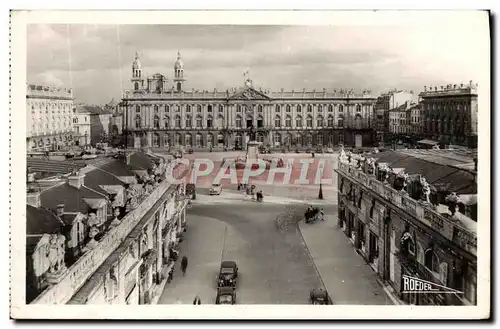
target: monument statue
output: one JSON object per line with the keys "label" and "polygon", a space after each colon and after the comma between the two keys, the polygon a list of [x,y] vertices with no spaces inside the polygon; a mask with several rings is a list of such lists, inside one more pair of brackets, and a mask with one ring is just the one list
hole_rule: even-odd
{"label": "monument statue", "polygon": [[248,132],[249,140],[250,141],[255,142],[256,140],[256,130],[254,126],[253,126],[251,127],[250,128]]}

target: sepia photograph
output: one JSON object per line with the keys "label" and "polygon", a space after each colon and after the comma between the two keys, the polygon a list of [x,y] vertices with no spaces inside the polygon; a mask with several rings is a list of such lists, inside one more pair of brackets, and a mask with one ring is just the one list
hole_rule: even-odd
{"label": "sepia photograph", "polygon": [[11,139],[11,318],[161,319],[398,319],[412,317],[423,319],[484,319],[490,317],[490,19],[488,11],[256,11],[252,12],[42,11],[11,11]]}

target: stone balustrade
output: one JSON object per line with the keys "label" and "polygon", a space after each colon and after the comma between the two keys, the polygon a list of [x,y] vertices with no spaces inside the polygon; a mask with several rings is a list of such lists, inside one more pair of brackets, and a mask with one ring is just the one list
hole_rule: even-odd
{"label": "stone balustrade", "polygon": [[158,185],[137,207],[131,211],[122,219],[120,224],[112,229],[101,239],[96,247],[85,254],[74,263],[67,271],[58,283],[49,287],[38,296],[31,304],[66,304],[71,298],[85,282],[90,275],[95,272],[110,255],[113,251],[117,249],[127,236],[134,228],[161,196],[167,191],[171,184],[167,179]]}
{"label": "stone balustrade", "polygon": [[356,169],[350,165],[338,162],[338,170],[348,176],[358,180],[361,184],[377,193],[398,207],[406,211],[425,224],[440,233],[442,236],[456,244],[465,250],[475,255],[477,254],[477,234],[461,225],[459,220],[443,216],[427,205],[420,201],[414,200],[408,195],[394,189],[390,186],[379,181],[373,176],[363,173],[360,169]]}

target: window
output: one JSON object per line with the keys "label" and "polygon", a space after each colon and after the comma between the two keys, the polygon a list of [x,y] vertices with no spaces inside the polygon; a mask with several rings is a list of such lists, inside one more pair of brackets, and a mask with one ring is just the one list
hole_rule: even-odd
{"label": "window", "polygon": [[280,113],[280,106],[278,105],[276,105],[276,113]]}
{"label": "window", "polygon": [[185,145],[189,147],[193,146],[192,145],[192,138],[191,134],[186,134],[185,137]]}
{"label": "window", "polygon": [[236,120],[235,124],[236,122],[236,127],[241,128],[242,126],[242,120],[240,116],[238,116],[237,115]]}
{"label": "window", "polygon": [[306,124],[308,128],[312,128],[313,124],[313,120],[312,116],[308,116],[306,122]]}
{"label": "window", "polygon": [[317,127],[319,128],[323,127],[323,122],[324,124],[323,120],[323,117],[321,116],[320,115],[317,119]]}
{"label": "window", "polygon": [[344,127],[344,120],[341,116],[338,120],[338,127]]}
{"label": "window", "polygon": [[264,121],[262,117],[258,117],[260,118],[257,118],[257,127],[259,128],[263,128],[264,126]]}
{"label": "window", "polygon": [[237,105],[237,113],[241,113],[242,111],[241,105]]}
{"label": "window", "polygon": [[262,143],[264,143],[264,137],[262,133],[257,133],[256,136],[256,141]]}
{"label": "window", "polygon": [[287,116],[285,122],[285,124],[287,128],[291,128],[292,126],[292,120],[290,116]]}
{"label": "window", "polygon": [[286,112],[289,113],[291,112],[291,107],[292,106],[288,105],[286,107]]}
{"label": "window", "polygon": [[339,113],[343,113],[343,105],[339,105]]}
{"label": "window", "polygon": [[136,116],[135,121],[135,127],[137,128],[141,128],[141,118],[138,114],[138,116]]}
{"label": "window", "polygon": [[202,128],[202,117],[200,116],[199,115],[196,119],[196,127],[198,128]]}
{"label": "window", "polygon": [[165,112],[168,113],[169,113],[170,108],[167,104],[165,107]]}
{"label": "window", "polygon": [[187,116],[185,120],[185,124],[186,128],[191,128],[192,126],[192,120],[191,116]]}
{"label": "window", "polygon": [[275,125],[275,127],[280,127],[281,125],[281,119],[278,115],[277,117],[276,115],[274,123]]}
{"label": "window", "polygon": [[196,136],[196,147],[203,147],[203,142],[202,135],[198,133]]}
{"label": "window", "polygon": [[207,120],[207,128],[212,128],[213,125],[212,124],[213,122],[212,117],[208,117]]}
{"label": "window", "polygon": [[372,200],[372,202],[369,213],[369,217],[373,219],[373,217],[375,206],[375,202],[376,204],[375,200]]}
{"label": "window", "polygon": [[217,127],[221,128],[224,127],[224,119],[223,115],[220,114],[217,119]]}
{"label": "window", "polygon": [[223,105],[219,105],[219,113],[223,113],[224,109]]}
{"label": "window", "polygon": [[180,112],[181,111],[181,107],[182,106],[178,105],[176,107],[176,112]]}
{"label": "window", "polygon": [[154,127],[155,129],[159,129],[160,125],[159,121],[160,121],[158,116],[155,116],[154,119]]}
{"label": "window", "polygon": [[262,113],[263,111],[263,109],[261,105],[258,105],[258,113]]}
{"label": "window", "polygon": [[301,106],[299,105],[297,105],[297,113],[300,113],[301,111]]}
{"label": "window", "polygon": [[307,110],[308,113],[312,113],[313,109],[312,105],[308,105]]}
{"label": "window", "polygon": [[334,125],[334,118],[331,114],[328,118],[327,123],[328,127],[333,127]]}
{"label": "window", "polygon": [[361,112],[361,105],[357,104],[359,105],[356,105],[356,112]]}
{"label": "window", "polygon": [[197,113],[201,113],[202,112],[202,108],[201,105],[198,105],[197,108]]}
{"label": "window", "polygon": [[175,126],[176,128],[180,128],[181,126],[181,117],[178,115],[176,115],[175,120]]}
{"label": "window", "polygon": [[169,121],[170,121],[168,116],[164,118],[164,120],[165,128],[168,129],[169,127]]}
{"label": "window", "polygon": [[297,116],[296,121],[296,127],[300,127],[298,128],[302,127],[302,118],[301,116]]}
{"label": "window", "polygon": [[139,88],[139,84],[140,83],[136,82],[134,84],[134,90],[138,90]]}
{"label": "window", "polygon": [[323,108],[322,109],[322,105],[318,105],[317,109],[319,113],[320,112],[321,112]]}
{"label": "window", "polygon": [[136,113],[140,113],[141,110],[140,105],[136,105]]}
{"label": "window", "polygon": [[281,144],[281,135],[277,133],[275,134],[274,135],[274,143],[277,144]]}
{"label": "window", "polygon": [[208,113],[212,113],[212,105],[208,105],[208,111],[207,109]]}
{"label": "window", "polygon": [[159,108],[158,105],[155,105],[154,108],[154,113],[158,113],[159,112]]}
{"label": "window", "polygon": [[191,106],[189,105],[186,106],[186,111],[187,113],[191,113]]}
{"label": "window", "polygon": [[425,252],[424,259],[424,265],[431,271],[437,273],[439,273],[439,262],[438,258],[436,254],[433,250],[429,249]]}

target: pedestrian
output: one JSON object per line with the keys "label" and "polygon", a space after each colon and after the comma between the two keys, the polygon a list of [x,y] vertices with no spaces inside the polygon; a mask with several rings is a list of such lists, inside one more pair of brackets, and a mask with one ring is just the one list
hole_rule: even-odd
{"label": "pedestrian", "polygon": [[184,277],[187,269],[188,263],[188,261],[187,256],[183,256],[181,262],[181,268],[183,275]]}
{"label": "pedestrian", "polygon": [[324,221],[324,210],[322,207],[320,211],[321,216],[321,220]]}
{"label": "pedestrian", "polygon": [[197,294],[194,299],[193,301],[193,305],[201,305],[201,299],[198,294]]}

